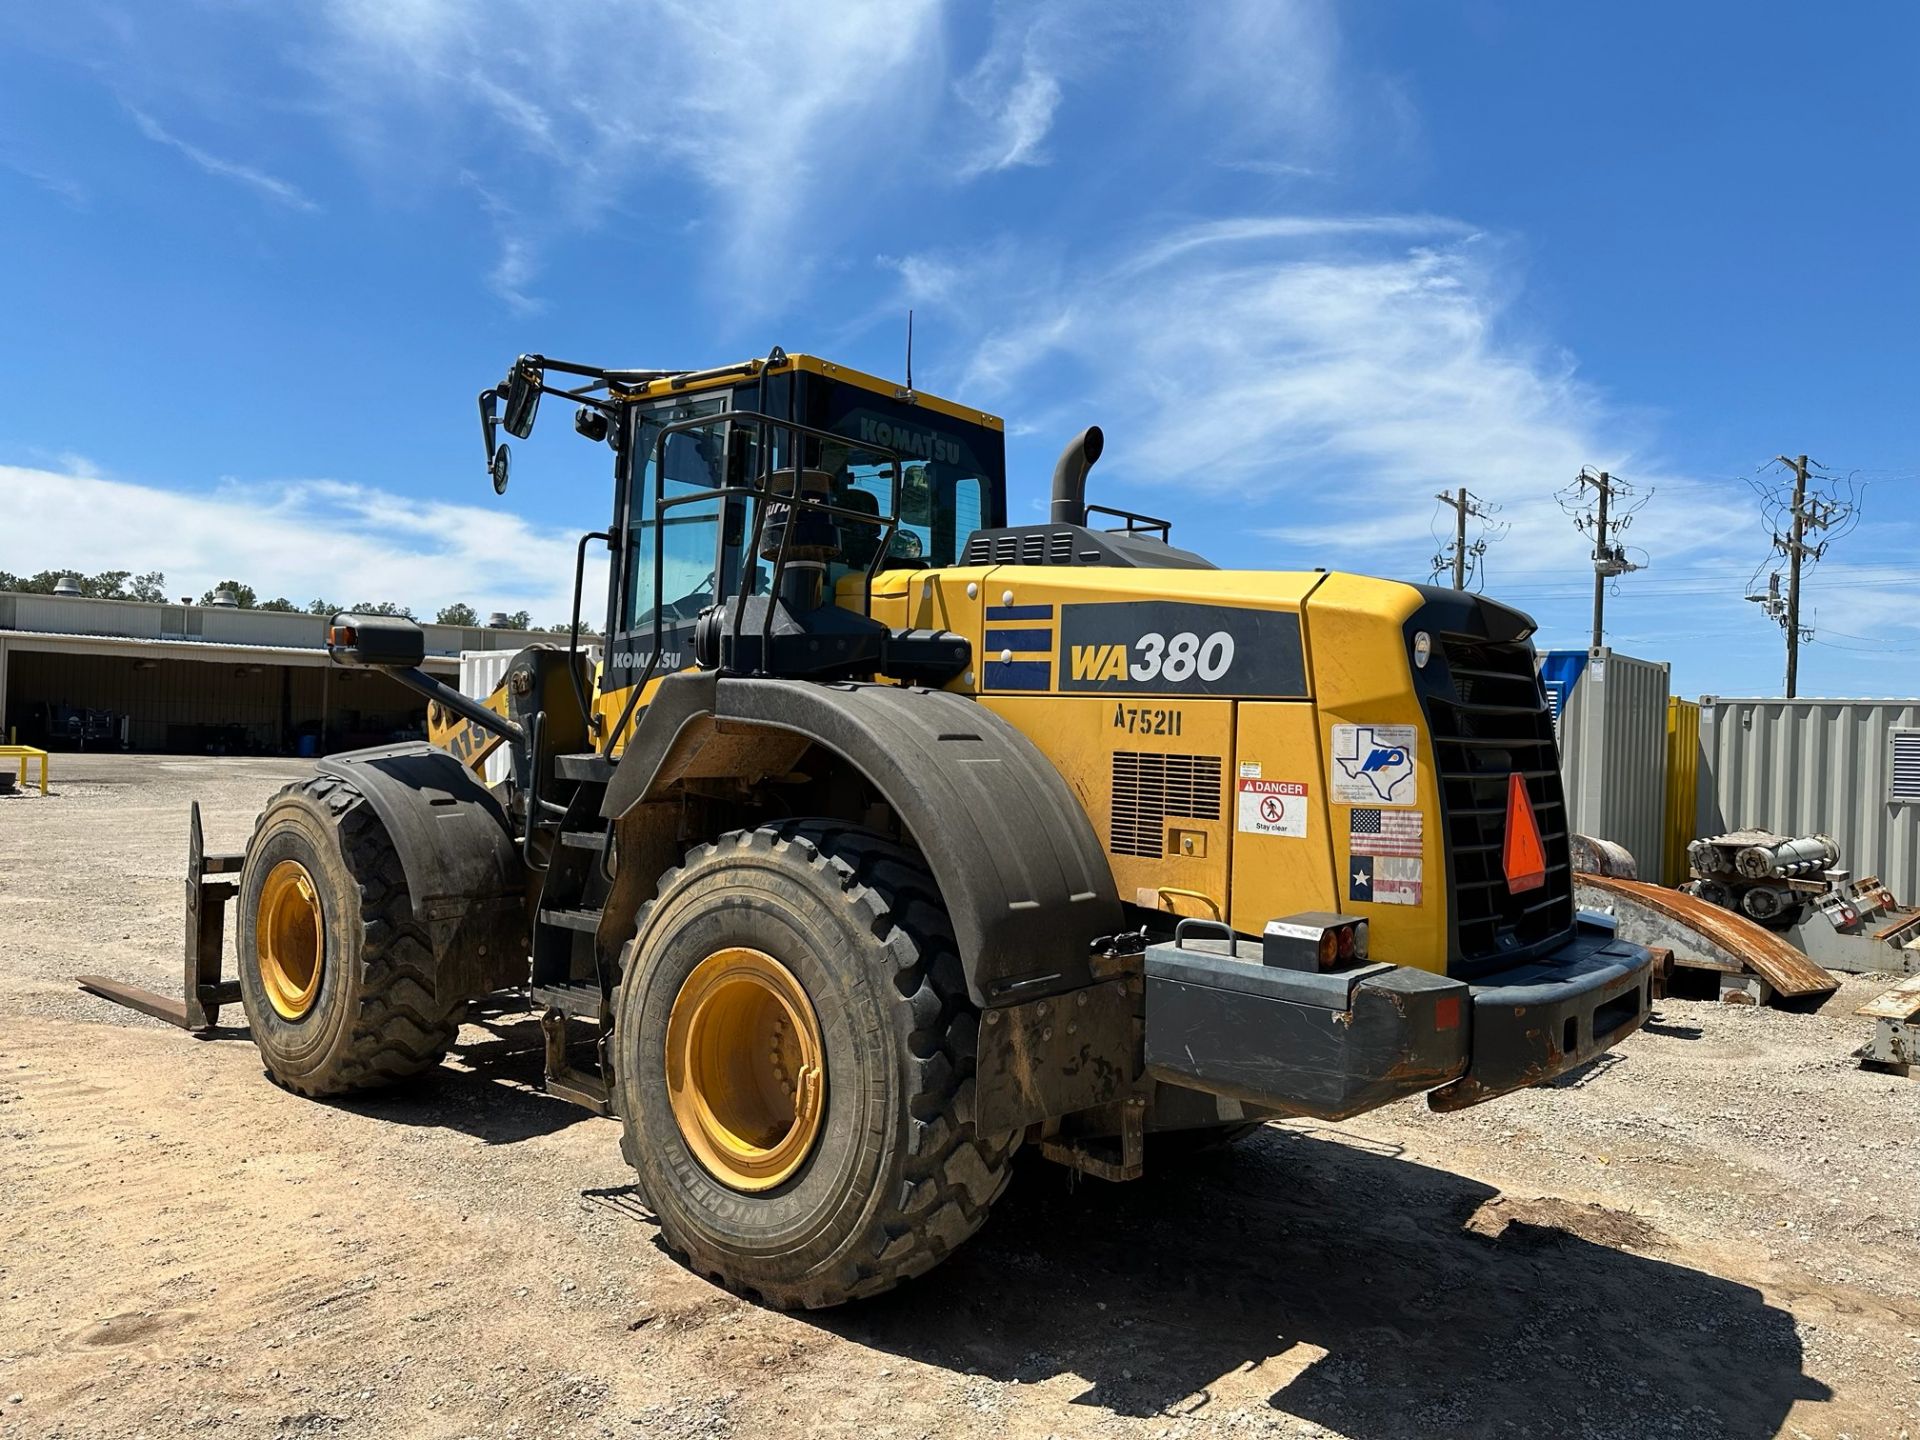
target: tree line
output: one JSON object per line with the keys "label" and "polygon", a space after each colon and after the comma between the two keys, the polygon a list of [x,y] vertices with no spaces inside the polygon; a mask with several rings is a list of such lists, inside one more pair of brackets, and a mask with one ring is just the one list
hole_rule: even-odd
{"label": "tree line", "polygon": [[[53,594],[61,581],[71,579],[84,597],[161,603],[167,600],[164,572],[153,571],[138,575],[130,571],[105,571],[90,577],[71,570],[44,570],[30,576],[18,576],[0,569],[0,591],[34,594]],[[282,597],[261,600],[255,588],[239,580],[228,579],[205,591],[198,604],[213,605],[217,591],[230,591],[236,608],[327,616],[347,612],[419,619],[411,608],[388,600],[341,605],[319,597],[302,606]],[[432,623],[476,627],[483,624],[477,611],[463,601],[439,608]],[[570,628],[565,621],[544,627],[534,625],[529,611],[523,609],[506,615],[504,622],[491,628],[564,634]],[[582,634],[597,634],[595,627],[582,623]]]}

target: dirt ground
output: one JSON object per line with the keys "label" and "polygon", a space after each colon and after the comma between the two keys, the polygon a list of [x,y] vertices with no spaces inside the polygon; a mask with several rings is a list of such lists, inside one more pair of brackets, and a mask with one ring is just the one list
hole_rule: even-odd
{"label": "dirt ground", "polygon": [[1855,1068],[1873,980],[1852,980],[1816,1015],[1668,1000],[1646,1030],[1585,1075],[1451,1117],[1408,1103],[1344,1125],[1274,1124],[1220,1160],[1118,1187],[1027,1164],[980,1236],[940,1270],[882,1300],[819,1315],[767,1313],[696,1280],[668,1259],[619,1159],[615,1125],[541,1094],[538,1033],[529,1015],[487,1014],[465,1031],[458,1060],[407,1092],[333,1105],[300,1100],[266,1082],[236,1007],[205,1041],[78,992],[69,977],[93,970],[178,993],[187,802],[202,799],[211,849],[240,849],[260,805],[301,763],[80,755],[55,757],[53,795],[0,798],[0,1437],[269,1436],[1352,1436],[1920,1436],[1920,1084]]}

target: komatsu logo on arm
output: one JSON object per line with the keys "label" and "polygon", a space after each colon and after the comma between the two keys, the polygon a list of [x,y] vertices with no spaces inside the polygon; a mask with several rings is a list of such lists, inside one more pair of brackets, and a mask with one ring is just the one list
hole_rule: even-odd
{"label": "komatsu logo on arm", "polygon": [[937,463],[960,464],[962,457],[958,443],[934,432],[917,430],[864,417],[860,422],[859,437],[862,442],[883,449]]}

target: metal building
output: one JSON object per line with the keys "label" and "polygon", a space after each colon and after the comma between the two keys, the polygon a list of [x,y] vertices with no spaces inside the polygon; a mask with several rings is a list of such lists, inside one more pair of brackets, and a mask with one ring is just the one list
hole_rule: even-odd
{"label": "metal building", "polygon": [[1877,874],[1903,903],[1920,903],[1920,699],[1785,699],[1701,697],[1701,767],[1695,834],[1706,835],[1757,826],[1785,835],[1828,834],[1838,842],[1842,865],[1857,876]]}
{"label": "metal building", "polygon": [[[332,665],[324,649],[325,618],[300,613],[0,592],[0,733],[44,748],[121,748],[152,752],[246,754],[326,753],[424,733],[424,701],[383,674]],[[522,632],[426,624],[427,670],[456,681],[462,651],[519,648],[529,638]]]}
{"label": "metal building", "polygon": [[1658,880],[1666,866],[1667,747],[1669,664],[1642,660],[1603,647],[1589,651],[1547,651],[1540,656],[1540,675],[1554,719],[1570,822],[1575,832],[1622,844],[1634,855],[1641,877]]}

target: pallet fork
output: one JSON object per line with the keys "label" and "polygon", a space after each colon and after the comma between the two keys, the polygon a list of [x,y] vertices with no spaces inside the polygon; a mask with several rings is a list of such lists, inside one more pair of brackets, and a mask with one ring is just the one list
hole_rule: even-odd
{"label": "pallet fork", "polygon": [[185,901],[184,968],[182,997],[176,999],[102,976],[76,977],[83,990],[186,1029],[203,1031],[216,1028],[220,1007],[241,1002],[239,981],[221,979],[225,941],[225,909],[238,892],[244,854],[206,854],[199,805],[191,805]]}

